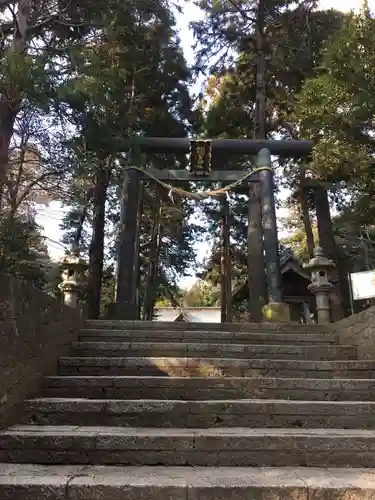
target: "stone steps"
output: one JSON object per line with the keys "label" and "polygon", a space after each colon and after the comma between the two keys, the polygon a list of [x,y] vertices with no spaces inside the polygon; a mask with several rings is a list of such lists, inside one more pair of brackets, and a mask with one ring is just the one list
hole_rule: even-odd
{"label": "stone steps", "polygon": [[375,360],[333,360],[329,361],[254,359],[216,358],[201,358],[143,357],[124,357],[84,356],[78,357],[71,356],[60,358],[59,375],[121,375],[176,376],[225,377],[229,376],[240,377],[257,377],[261,376],[272,377],[303,378],[335,378],[364,379],[375,378]]}
{"label": "stone steps", "polygon": [[351,346],[326,346],[304,345],[300,346],[288,345],[268,345],[195,343],[191,342],[166,343],[156,342],[120,342],[100,341],[98,342],[72,342],[71,352],[73,356],[144,357],[196,357],[201,355],[205,357],[216,358],[227,357],[253,359],[261,358],[274,359],[300,359],[315,360],[356,359],[356,349]]}
{"label": "stone steps", "polygon": [[268,398],[272,399],[336,401],[340,399],[344,401],[375,401],[375,379],[334,379],[274,378],[258,377],[254,378],[238,377],[178,377],[106,376],[53,376],[45,378],[43,395],[47,397],[63,397],[105,399],[133,399],[135,396],[140,399],[209,400],[254,398],[263,399]]}
{"label": "stone steps", "polygon": [[0,468],[0,499],[5,500],[95,500],[101,499],[124,500],[239,500],[260,499],[264,500],[287,499],[309,500],[314,499],[350,499],[373,500],[375,485],[375,469],[286,467],[273,468],[227,467],[138,467],[56,466],[41,466],[2,464]]}
{"label": "stone steps", "polygon": [[227,428],[197,429],[104,427],[46,426],[16,426],[0,433],[0,460],[5,463],[12,462],[28,464],[83,465],[89,464],[108,465],[220,466],[275,467],[285,466],[318,467],[375,467],[375,430],[305,429],[271,429]]}
{"label": "stone steps", "polygon": [[373,500],[375,488],[375,360],[357,360],[355,348],[338,344],[337,338],[325,327],[314,325],[237,325],[88,321],[78,341],[72,344],[71,356],[60,358],[59,375],[46,377],[42,396],[25,402],[19,413],[19,424],[0,433],[0,500],[158,500],[287,500],[335,500],[339,497],[355,500]]}
{"label": "stone steps", "polygon": [[184,342],[207,343],[218,343],[225,344],[229,343],[250,344],[289,344],[298,345],[309,344],[318,345],[337,344],[337,339],[336,335],[327,333],[279,333],[251,332],[197,331],[193,330],[189,331],[173,330],[138,330],[134,331],[130,330],[112,329],[83,329],[80,336],[80,340],[89,342],[106,341],[114,342],[118,341],[139,342]]}
{"label": "stone steps", "polygon": [[375,402],[296,401],[264,399],[243,400],[193,401],[155,400],[86,399],[78,398],[39,398],[25,402],[20,422],[25,424],[94,426],[101,425],[135,427],[211,428],[218,427],[298,428],[375,429]]}

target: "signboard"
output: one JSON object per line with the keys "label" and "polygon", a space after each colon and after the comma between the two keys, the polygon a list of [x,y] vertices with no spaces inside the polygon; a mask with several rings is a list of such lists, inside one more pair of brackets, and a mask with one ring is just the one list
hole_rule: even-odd
{"label": "signboard", "polygon": [[190,140],[190,171],[195,174],[206,175],[210,172],[211,168],[211,140]]}
{"label": "signboard", "polygon": [[352,293],[353,300],[362,300],[371,298],[375,297],[375,270],[371,270],[369,271],[359,272],[350,274],[350,279],[351,283]]}

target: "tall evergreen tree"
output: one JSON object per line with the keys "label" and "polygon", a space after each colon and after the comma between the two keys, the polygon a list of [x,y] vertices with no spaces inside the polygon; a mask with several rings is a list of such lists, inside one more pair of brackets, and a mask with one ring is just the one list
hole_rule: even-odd
{"label": "tall evergreen tree", "polygon": [[[297,94],[301,89],[304,81],[318,71],[323,43],[339,29],[342,23],[343,15],[334,11],[313,11],[314,4],[302,2],[296,6],[288,3],[263,2],[255,3],[251,2],[233,3],[229,2],[204,4],[207,15],[203,21],[195,24],[196,33],[202,45],[198,60],[200,64],[209,50],[220,47],[220,56],[215,67],[216,73],[210,78],[206,97],[205,128],[208,136],[235,137],[253,137],[255,129],[257,137],[273,138],[278,136],[296,139],[300,138],[297,123],[292,114]],[[293,186],[297,193],[302,192],[299,200],[305,211],[307,202],[304,192],[297,187],[303,182],[305,167],[300,161],[279,162],[278,183]],[[234,196],[232,211],[235,230],[232,235],[245,251],[245,235],[248,212],[243,196]],[[248,165],[239,157],[228,163],[231,168]],[[310,220],[305,217],[306,227],[311,229]],[[247,269],[243,264],[237,263],[242,270]]]}
{"label": "tall evergreen tree", "polygon": [[[74,54],[75,75],[60,91],[73,110],[73,118],[78,134],[72,146],[79,149],[84,164],[93,163],[86,171],[86,185],[93,186],[87,214],[92,226],[92,236],[89,248],[89,315],[96,318],[99,313],[99,302],[103,265],[105,219],[109,219],[115,227],[118,223],[121,200],[120,194],[126,168],[131,162],[138,161],[135,138],[139,135],[169,135],[185,136],[192,117],[191,105],[187,85],[190,75],[180,49],[174,26],[174,18],[169,8],[161,3],[138,3],[126,8],[113,1],[103,15],[103,30],[99,39],[79,54]],[[159,271],[164,267],[164,274],[171,281],[192,262],[194,254],[188,228],[184,226],[184,213],[189,207],[179,201],[179,217],[167,224],[162,219],[163,239],[169,244],[160,248]],[[147,240],[152,220],[154,186],[148,182],[145,189],[143,206],[147,216],[141,220],[141,240]],[[181,159],[154,156],[141,158],[143,167],[154,166],[177,166],[181,163]],[[82,184],[82,169],[78,167],[78,177],[73,176],[72,184]],[[87,201],[87,188],[81,188],[81,205]],[[78,214],[84,212],[84,205],[75,211],[77,222],[82,221]],[[148,247],[140,260],[141,268],[146,272],[143,260],[147,258]],[[114,249],[116,245],[116,231],[109,243]],[[111,200],[107,200],[107,190],[111,191]],[[175,241],[183,245],[177,251]],[[163,199],[168,199],[167,193],[162,193]]]}

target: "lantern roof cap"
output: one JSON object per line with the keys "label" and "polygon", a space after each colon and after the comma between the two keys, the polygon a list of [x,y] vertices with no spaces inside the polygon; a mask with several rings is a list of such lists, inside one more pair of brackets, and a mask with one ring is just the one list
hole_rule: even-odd
{"label": "lantern roof cap", "polygon": [[63,267],[87,267],[87,265],[85,261],[80,255],[80,249],[77,244],[72,244],[72,245],[70,249],[61,260],[60,262],[60,266]]}
{"label": "lantern roof cap", "polygon": [[322,248],[318,246],[314,248],[313,252],[314,256],[312,257],[308,263],[304,264],[303,268],[309,269],[312,271],[316,269],[325,269],[334,268],[335,266],[333,260],[329,259],[324,256],[324,253]]}

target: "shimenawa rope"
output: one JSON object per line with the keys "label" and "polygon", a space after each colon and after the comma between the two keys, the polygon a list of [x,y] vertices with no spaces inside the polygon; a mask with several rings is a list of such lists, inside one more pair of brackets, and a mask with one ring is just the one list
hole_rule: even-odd
{"label": "shimenawa rope", "polygon": [[183,189],[173,186],[160,180],[154,176],[145,169],[135,166],[128,166],[125,170],[135,170],[140,172],[159,184],[161,186],[170,191],[168,192],[173,192],[183,197],[195,200],[201,200],[206,199],[210,197],[218,197],[223,194],[227,193],[229,191],[242,183],[253,175],[261,171],[267,170],[273,172],[273,168],[266,166],[258,167],[247,173],[240,179],[222,188],[210,191],[199,192],[195,193],[183,190]]}

